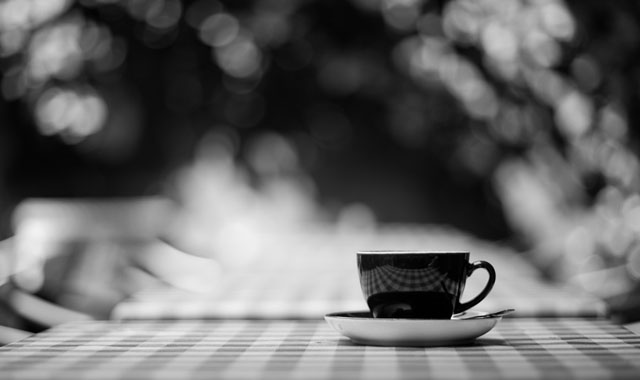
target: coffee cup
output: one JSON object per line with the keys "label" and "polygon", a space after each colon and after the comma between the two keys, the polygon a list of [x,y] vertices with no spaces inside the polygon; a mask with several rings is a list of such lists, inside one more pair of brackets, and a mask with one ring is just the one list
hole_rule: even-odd
{"label": "coffee cup", "polygon": [[[467,310],[481,302],[490,292],[495,282],[496,276],[493,266],[485,261],[469,262],[470,252],[412,251],[380,250],[378,251],[361,251],[357,253],[357,262],[361,289],[374,318],[380,318],[450,319],[453,315]],[[485,269],[490,276],[483,290],[472,299],[464,303],[460,301],[468,277],[478,268]]]}

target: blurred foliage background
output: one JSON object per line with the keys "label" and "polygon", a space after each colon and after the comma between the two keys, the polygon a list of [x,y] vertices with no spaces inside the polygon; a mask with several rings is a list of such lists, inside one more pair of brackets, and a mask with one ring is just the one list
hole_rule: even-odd
{"label": "blurred foliage background", "polygon": [[264,219],[284,214],[293,219],[318,217],[334,220],[346,217],[361,221],[442,223],[452,225],[482,237],[515,245],[551,279],[569,280],[603,297],[634,303],[640,280],[640,175],[638,156],[640,9],[635,1],[490,0],[212,1],[147,0],[5,0],[0,2],[0,69],[2,98],[0,102],[0,191],[2,234],[7,237],[12,206],[25,197],[105,197],[169,193],[210,220],[242,211],[247,199],[259,197],[268,204]]}

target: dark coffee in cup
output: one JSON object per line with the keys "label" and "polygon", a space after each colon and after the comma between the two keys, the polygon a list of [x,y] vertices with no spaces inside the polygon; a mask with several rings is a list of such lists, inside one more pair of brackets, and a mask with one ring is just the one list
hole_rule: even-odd
{"label": "dark coffee in cup", "polygon": [[[474,306],[484,299],[491,290],[495,281],[495,271],[491,264],[484,261],[469,263],[469,252],[391,251],[358,251],[358,267],[362,292],[373,315],[377,318],[409,318],[432,319],[450,319],[452,315],[466,310]],[[460,299],[468,276],[477,268],[482,268],[488,271],[489,279],[483,291],[470,301],[461,304]]]}

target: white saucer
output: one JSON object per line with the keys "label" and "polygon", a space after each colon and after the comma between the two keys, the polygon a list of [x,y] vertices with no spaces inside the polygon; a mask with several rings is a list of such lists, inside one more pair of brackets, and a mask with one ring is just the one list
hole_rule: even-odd
{"label": "white saucer", "polygon": [[[501,316],[476,319],[462,319],[454,317],[448,320],[428,319],[400,319],[372,318],[370,311],[358,311],[354,312],[338,312],[325,315],[325,320],[339,333],[351,339],[354,343],[367,345],[388,346],[447,346],[469,344],[492,329],[502,318]],[[485,314],[484,312],[468,311],[464,314],[465,318]]]}

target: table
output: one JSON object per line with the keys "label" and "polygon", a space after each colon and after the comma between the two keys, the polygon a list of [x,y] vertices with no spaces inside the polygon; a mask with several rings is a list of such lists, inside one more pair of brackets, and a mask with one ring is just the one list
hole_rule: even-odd
{"label": "table", "polygon": [[0,349],[0,374],[3,379],[118,379],[125,378],[148,379],[241,379],[245,378],[280,379],[294,378],[315,379],[427,379],[637,379],[640,373],[640,336],[604,319],[572,318],[515,318],[502,320],[495,329],[468,346],[419,348],[358,346],[333,331],[323,320],[293,320],[145,321],[93,321],[62,325]]}

